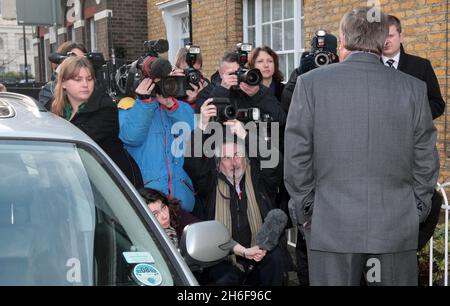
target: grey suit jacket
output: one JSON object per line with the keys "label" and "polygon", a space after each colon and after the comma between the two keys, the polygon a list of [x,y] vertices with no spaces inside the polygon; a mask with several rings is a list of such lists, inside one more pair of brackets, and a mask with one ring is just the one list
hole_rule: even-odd
{"label": "grey suit jacket", "polygon": [[425,83],[400,71],[382,65],[375,55],[367,53],[351,53],[344,62],[317,69],[298,77],[288,116],[285,137],[285,183],[291,197],[290,207],[294,209],[297,221],[300,225],[311,219],[311,234],[309,249],[342,253],[390,253],[417,249],[419,222],[425,219],[429,212],[433,190],[438,178],[439,162],[436,146],[436,133],[427,98],[427,91]]}

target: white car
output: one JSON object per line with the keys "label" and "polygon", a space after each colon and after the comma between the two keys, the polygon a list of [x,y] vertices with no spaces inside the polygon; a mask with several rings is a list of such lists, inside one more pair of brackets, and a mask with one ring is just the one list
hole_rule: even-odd
{"label": "white car", "polygon": [[[0,285],[194,285],[198,284],[180,253],[172,244],[154,217],[149,213],[143,200],[125,176],[95,142],[70,123],[48,112],[35,99],[9,92],[0,94]],[[190,225],[181,239],[183,256],[193,265],[206,265],[219,261],[229,253],[224,246],[230,239],[230,234],[223,226],[213,221]]]}

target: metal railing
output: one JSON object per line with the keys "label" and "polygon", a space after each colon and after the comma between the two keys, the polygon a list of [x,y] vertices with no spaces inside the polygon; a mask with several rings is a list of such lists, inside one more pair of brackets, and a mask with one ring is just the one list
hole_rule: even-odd
{"label": "metal railing", "polygon": [[[443,184],[437,183],[437,190],[442,194],[444,201],[443,205],[441,207],[444,211],[445,217],[444,240],[445,238],[444,245],[444,286],[448,286],[448,230],[449,212],[450,208],[445,190],[446,187],[450,187],[450,182],[447,182]],[[429,286],[433,286],[433,251],[434,241],[432,236],[429,243]]]}

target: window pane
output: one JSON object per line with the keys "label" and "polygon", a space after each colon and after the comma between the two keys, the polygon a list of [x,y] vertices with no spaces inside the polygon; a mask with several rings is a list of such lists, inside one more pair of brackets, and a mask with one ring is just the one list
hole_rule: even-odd
{"label": "window pane", "polygon": [[296,68],[295,65],[294,53],[289,53],[288,56],[288,68],[287,66],[288,71],[286,75],[285,74],[285,79],[288,79],[293,70]]}
{"label": "window pane", "polygon": [[248,0],[248,4],[247,19],[248,25],[250,26],[255,24],[255,0]]}
{"label": "window pane", "polygon": [[270,29],[270,25],[263,25],[262,28],[262,44],[264,45],[271,46],[271,42],[270,35],[271,37]]}
{"label": "window pane", "polygon": [[248,40],[247,42],[251,44],[252,44],[253,48],[254,47],[256,46],[255,37],[255,29],[253,26],[252,28],[248,28]]}
{"label": "window pane", "polygon": [[294,0],[284,0],[284,19],[293,18],[294,16]]}
{"label": "window pane", "polygon": [[284,23],[284,50],[293,50],[294,48],[294,21],[292,20]]}
{"label": "window pane", "polygon": [[270,21],[270,11],[271,13],[270,6],[270,0],[263,0],[262,3],[262,22],[266,22]]}
{"label": "window pane", "polygon": [[280,22],[281,23],[276,23],[272,24],[273,29],[272,34],[272,49],[277,51],[282,50],[283,50],[282,45],[282,23]]}
{"label": "window pane", "polygon": [[273,16],[272,20],[274,21],[277,20],[281,20],[282,18],[282,0],[273,0],[272,5],[273,3]]}
{"label": "window pane", "polygon": [[279,66],[281,72],[282,72],[285,77],[286,75],[286,54],[280,54],[279,57],[279,64],[280,68]]}

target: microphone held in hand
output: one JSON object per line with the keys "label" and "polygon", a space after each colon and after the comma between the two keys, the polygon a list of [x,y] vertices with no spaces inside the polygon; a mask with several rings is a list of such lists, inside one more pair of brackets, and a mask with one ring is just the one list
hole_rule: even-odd
{"label": "microphone held in hand", "polygon": [[256,243],[260,248],[265,250],[270,251],[278,245],[279,239],[283,232],[287,224],[288,218],[286,214],[280,209],[271,209],[267,215],[261,228],[256,235]]}

